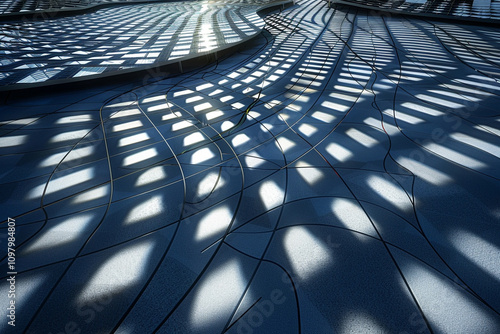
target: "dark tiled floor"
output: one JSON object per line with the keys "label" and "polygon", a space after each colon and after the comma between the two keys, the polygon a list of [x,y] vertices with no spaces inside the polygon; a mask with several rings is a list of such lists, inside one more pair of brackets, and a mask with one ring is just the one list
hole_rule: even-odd
{"label": "dark tiled floor", "polygon": [[[33,95],[4,96],[0,114],[2,247],[7,248],[7,217],[16,218],[16,332],[159,333],[496,333],[500,331],[500,204],[499,199],[500,115],[499,33],[495,28],[370,15],[354,9],[327,9],[325,2],[305,0],[286,10],[266,15],[264,33],[227,59],[195,71],[163,79],[148,79]],[[7,257],[3,258],[0,309],[8,309]],[[12,330],[4,315],[0,331]]]}

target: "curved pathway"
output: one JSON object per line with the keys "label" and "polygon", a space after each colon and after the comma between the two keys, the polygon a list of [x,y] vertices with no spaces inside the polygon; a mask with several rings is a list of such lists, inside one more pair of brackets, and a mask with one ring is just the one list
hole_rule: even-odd
{"label": "curved pathway", "polygon": [[[0,225],[1,247],[7,244],[8,216],[16,220],[16,328],[19,332],[170,333],[500,333],[500,209],[498,199],[500,188],[500,58],[500,33],[494,28],[413,18],[376,16],[351,8],[334,9],[317,0],[303,0],[287,10],[271,12],[265,18],[264,32],[232,56],[196,70],[175,76],[137,79],[45,93],[4,95],[0,109],[0,203],[4,217]],[[0,276],[0,309],[8,308],[8,276],[5,271]],[[6,321],[1,321],[0,332],[10,329]],[[8,257],[3,256],[2,268],[6,268]]]}

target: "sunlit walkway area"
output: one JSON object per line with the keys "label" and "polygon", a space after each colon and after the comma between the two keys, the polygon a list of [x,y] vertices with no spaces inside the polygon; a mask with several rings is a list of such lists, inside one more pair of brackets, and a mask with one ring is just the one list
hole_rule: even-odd
{"label": "sunlit walkway area", "polygon": [[[176,70],[183,71],[182,63],[197,57],[212,57],[219,52],[243,43],[260,33],[265,24],[262,18],[257,15],[257,11],[285,1],[242,0],[218,2],[202,1],[188,1],[168,3],[155,2],[141,5],[131,5],[127,2],[90,13],[48,20],[49,16],[59,13],[52,10],[37,19],[9,20],[0,24],[2,33],[0,37],[1,51],[6,58],[0,61],[0,89],[11,89],[13,85],[21,86],[59,83],[98,75],[102,77],[138,70],[144,70],[172,64]],[[204,63],[202,58],[196,62]]]}
{"label": "sunlit walkway area", "polygon": [[[0,258],[0,333],[256,333],[500,333],[500,30],[492,25],[394,14],[319,0],[299,0],[291,4],[247,1],[173,2],[123,5],[41,21],[1,21],[0,98]],[[238,48],[194,69],[169,73],[162,65],[216,52],[228,46]],[[132,66],[135,74],[121,77]]]}

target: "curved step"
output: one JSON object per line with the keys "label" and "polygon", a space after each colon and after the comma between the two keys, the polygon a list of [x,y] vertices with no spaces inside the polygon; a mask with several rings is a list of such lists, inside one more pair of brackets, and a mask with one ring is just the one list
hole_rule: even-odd
{"label": "curved step", "polygon": [[235,49],[260,33],[264,26],[264,22],[257,12],[270,7],[283,5],[291,1],[252,1],[229,1],[214,3],[207,1],[148,4],[102,9],[90,14],[55,19],[42,22],[5,22],[0,24],[3,33],[0,37],[2,60],[0,60],[0,91],[12,90],[72,82],[161,68],[167,66],[169,72],[183,72],[186,66],[204,65]]}

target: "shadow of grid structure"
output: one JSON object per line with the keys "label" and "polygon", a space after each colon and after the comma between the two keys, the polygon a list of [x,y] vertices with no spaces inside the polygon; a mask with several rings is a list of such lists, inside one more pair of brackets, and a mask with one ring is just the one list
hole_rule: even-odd
{"label": "shadow of grid structure", "polygon": [[[33,95],[6,95],[1,110],[1,210],[16,219],[16,328],[29,333],[71,331],[133,333],[322,333],[327,332],[434,333],[491,333],[500,332],[499,255],[500,217],[499,192],[500,124],[497,105],[500,99],[499,33],[492,27],[379,15],[354,8],[328,8],[325,1],[303,0],[287,10],[272,12],[265,17],[264,32],[245,44],[245,48],[224,60],[184,74],[147,80],[141,79]],[[0,296],[7,296],[9,284],[2,276]],[[5,217],[1,233],[4,248],[9,223]],[[7,309],[8,298],[0,298],[0,307]],[[3,331],[8,322],[0,322]]]}

